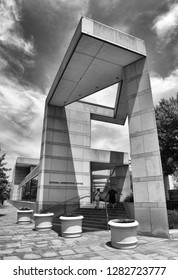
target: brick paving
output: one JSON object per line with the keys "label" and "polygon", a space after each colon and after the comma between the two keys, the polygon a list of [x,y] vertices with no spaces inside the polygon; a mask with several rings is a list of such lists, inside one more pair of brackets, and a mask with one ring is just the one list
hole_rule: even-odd
{"label": "brick paving", "polygon": [[29,225],[20,225],[16,223],[17,219],[17,209],[7,202],[6,201],[2,209],[0,207],[0,260],[40,260],[44,259],[69,260],[101,260],[105,259],[110,260],[178,260],[178,235],[174,230],[174,239],[167,239],[142,236],[138,236],[138,247],[131,250],[121,250],[113,248],[110,243],[110,231],[89,231],[85,230],[80,238],[72,238],[68,239],[60,236],[60,227],[58,226],[54,227],[50,232],[39,232],[34,230],[34,221]]}

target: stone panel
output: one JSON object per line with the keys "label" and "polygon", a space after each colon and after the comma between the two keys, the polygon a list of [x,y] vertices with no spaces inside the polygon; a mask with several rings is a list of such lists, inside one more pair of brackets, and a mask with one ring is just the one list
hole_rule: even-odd
{"label": "stone panel", "polygon": [[125,67],[125,71],[126,79],[130,79],[136,76],[137,75],[136,70],[136,65],[137,64],[134,63],[130,64],[131,65]]}
{"label": "stone panel", "polygon": [[167,219],[167,209],[165,208],[151,208],[150,211],[151,216],[152,232],[154,236],[164,237],[165,238],[169,238],[168,224]]}
{"label": "stone panel", "polygon": [[129,110],[131,113],[131,114],[136,113],[139,111],[140,111],[139,101],[139,97],[135,97],[133,98],[129,98],[128,102]]}
{"label": "stone panel", "polygon": [[73,158],[77,158],[82,159],[83,157],[83,149],[84,148],[80,147],[71,146],[68,150],[68,157]]}
{"label": "stone panel", "polygon": [[150,152],[157,151],[159,150],[159,146],[157,134],[155,133],[151,133],[149,134],[143,135],[143,140],[144,150],[146,153]]}
{"label": "stone panel", "polygon": [[68,151],[68,147],[64,146],[54,145],[52,147],[52,156],[56,156],[67,157]]}
{"label": "stone panel", "polygon": [[85,172],[89,173],[90,171],[90,162],[84,161],[83,164],[83,172],[84,172],[87,173]]}
{"label": "stone panel", "polygon": [[139,78],[137,79],[138,87],[138,93],[146,90],[150,89],[150,81],[149,76],[148,74],[144,74]]}
{"label": "stone panel", "polygon": [[70,172],[81,172],[82,174],[83,170],[83,162],[81,161],[75,161],[71,160],[73,161],[68,161],[67,171]]}
{"label": "stone panel", "polygon": [[54,131],[53,136],[53,140],[54,142],[59,143],[69,144],[69,137],[67,133],[59,132]]}
{"label": "stone panel", "polygon": [[143,177],[147,176],[146,175],[146,167],[145,158],[135,158],[133,159],[132,160],[132,169],[134,178]]}
{"label": "stone panel", "polygon": [[147,110],[152,108],[153,107],[153,103],[152,96],[150,93],[150,92],[147,91],[147,92],[141,95],[139,95],[139,100],[140,110]]}
{"label": "stone panel", "polygon": [[54,129],[57,129],[67,131],[68,127],[67,125],[67,121],[62,119],[55,119],[54,122]]}
{"label": "stone panel", "polygon": [[49,190],[49,196],[48,200],[45,201],[54,201],[58,203],[62,202],[66,200],[67,195],[66,186],[65,189],[60,188],[60,192],[59,189],[53,189]]}
{"label": "stone panel", "polygon": [[132,134],[137,133],[142,131],[142,125],[141,118],[138,114],[138,116],[132,116],[129,120],[129,126],[130,134]]}
{"label": "stone panel", "polygon": [[51,170],[56,171],[54,170],[59,171],[57,170],[63,171],[67,171],[67,160],[57,159],[51,159]]}
{"label": "stone panel", "polygon": [[138,87],[136,79],[128,81],[127,82],[127,92],[128,96],[130,96],[134,94],[134,96],[137,92]]}
{"label": "stone panel", "polygon": [[86,146],[90,147],[91,141],[91,136],[88,136],[84,135],[83,138],[83,145]]}
{"label": "stone panel", "polygon": [[72,133],[69,135],[69,141],[71,145],[83,145],[84,136],[82,135],[80,135]]}
{"label": "stone panel", "polygon": [[[141,59],[137,61],[136,62],[134,65],[136,68],[136,72],[134,76],[141,74],[148,71],[148,66],[147,62],[145,58],[144,58],[142,59]],[[133,66],[132,67],[133,69]]]}
{"label": "stone panel", "polygon": [[46,124],[45,122],[45,126],[48,130],[48,128],[53,128],[54,124],[54,119],[50,118],[46,118],[45,120]]}
{"label": "stone panel", "polygon": [[45,144],[44,147],[43,156],[44,154],[48,156],[49,154],[51,157],[52,153],[52,148],[53,148],[51,144]]}
{"label": "stone panel", "polygon": [[69,124],[69,128],[68,126],[69,131],[71,131],[83,133],[84,126],[83,123],[70,121]]}
{"label": "stone panel", "polygon": [[144,233],[144,232],[147,233],[151,233],[151,229],[150,216],[150,212],[149,208],[138,207],[140,208],[135,207],[135,215],[136,219],[139,223],[139,225],[138,230]]}
{"label": "stone panel", "polygon": [[49,130],[47,130],[46,129],[45,134],[46,141],[51,141],[49,142],[53,141],[53,132]]}
{"label": "stone panel", "polygon": [[148,181],[148,185],[149,201],[152,202],[165,202],[165,195],[163,183],[162,181],[150,181],[149,183]]}
{"label": "stone panel", "polygon": [[148,183],[146,182],[134,182],[134,197],[137,202],[148,202],[149,200],[149,199],[148,186],[147,188]]}
{"label": "stone panel", "polygon": [[157,176],[162,175],[162,170],[160,164],[160,160],[159,156],[149,156],[151,157],[146,157],[146,170],[147,176]]}
{"label": "stone panel", "polygon": [[156,128],[156,124],[154,112],[147,112],[149,113],[142,114],[141,117],[143,130],[150,130]]}
{"label": "stone panel", "polygon": [[70,115],[69,115],[71,120],[78,120],[83,121],[84,116],[84,112],[70,109]]}
{"label": "stone panel", "polygon": [[132,137],[130,141],[131,141],[131,151],[132,155],[135,155],[144,153],[144,149],[142,136],[137,136],[139,137]]}

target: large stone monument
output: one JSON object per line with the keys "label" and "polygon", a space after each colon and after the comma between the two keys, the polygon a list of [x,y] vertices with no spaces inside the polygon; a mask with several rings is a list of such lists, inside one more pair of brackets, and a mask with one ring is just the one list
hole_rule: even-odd
{"label": "large stone monument", "polygon": [[[40,176],[37,197],[39,209],[43,209],[60,202],[75,203],[81,204],[91,201],[91,172],[99,169],[96,165],[106,165],[115,166],[117,170],[117,176],[121,178],[123,191],[128,188],[128,154],[122,153],[95,150],[90,148],[91,128],[91,119],[101,121],[123,125],[128,117],[134,197],[135,215],[139,223],[139,230],[145,234],[156,236],[168,237],[168,225],[164,186],[155,118],[145,46],[143,41],[127,34],[87,18],[82,17],[56,76],[46,100],[40,160]],[[118,87],[115,109],[84,103],[78,100],[117,83]]]}

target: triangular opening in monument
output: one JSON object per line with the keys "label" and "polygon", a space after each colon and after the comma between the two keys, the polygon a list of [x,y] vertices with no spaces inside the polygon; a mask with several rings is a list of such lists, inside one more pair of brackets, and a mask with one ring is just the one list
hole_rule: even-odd
{"label": "triangular opening in monument", "polygon": [[112,107],[110,108],[115,108],[116,99],[117,93],[118,83],[111,86],[97,92],[93,94],[82,99],[79,100],[85,102],[92,104],[103,106]]}

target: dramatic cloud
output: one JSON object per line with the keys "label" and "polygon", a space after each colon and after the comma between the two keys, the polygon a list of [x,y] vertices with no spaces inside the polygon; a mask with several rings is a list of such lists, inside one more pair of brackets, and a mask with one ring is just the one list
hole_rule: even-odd
{"label": "dramatic cloud", "polygon": [[7,79],[4,75],[3,80],[0,85],[0,101],[1,105],[0,110],[0,117],[1,121],[0,128],[0,135],[1,143],[3,146],[3,151],[7,152],[8,165],[12,168],[14,165],[15,161],[18,156],[33,157],[39,158],[42,127],[43,114],[44,108],[44,96],[38,89],[30,87],[21,86],[16,80]]}
{"label": "dramatic cloud", "polygon": [[151,83],[153,95],[153,100],[155,105],[157,105],[160,100],[160,99],[164,98],[167,99],[171,97],[176,97],[176,95],[178,91],[178,69],[177,69],[171,73],[168,77],[164,78],[163,78],[160,76],[152,76],[151,79]]}
{"label": "dramatic cloud", "polygon": [[[0,58],[3,62],[5,73],[11,73],[16,76],[19,75],[21,76],[24,71],[24,67],[30,66],[30,67],[34,66],[34,58],[35,52],[34,45],[34,41],[32,35],[30,40],[26,40],[23,35],[20,22],[21,20],[21,16],[20,9],[17,8],[17,3],[13,0],[8,1],[1,1],[0,4]],[[17,72],[18,69],[18,74]]]}
{"label": "dramatic cloud", "polygon": [[156,17],[155,21],[154,19],[154,24],[153,28],[156,32],[159,39],[166,44],[170,42],[178,33],[178,2],[177,4],[171,5],[168,12],[165,13]]}
{"label": "dramatic cloud", "polygon": [[128,127],[128,123],[126,120],[126,124],[123,126],[96,121],[92,121],[91,132],[91,147],[95,149],[99,149],[117,151],[128,152],[130,151],[129,140]]}
{"label": "dramatic cloud", "polygon": [[26,70],[26,79],[37,86],[46,94],[48,93],[61,62],[81,16],[87,13],[88,0],[67,1],[57,0],[32,0],[28,1],[22,1],[22,8],[23,19],[21,25],[28,39],[33,34],[35,41],[35,45],[37,53],[35,60],[35,69],[30,69]]}

